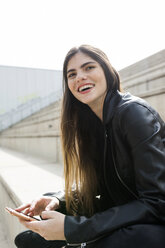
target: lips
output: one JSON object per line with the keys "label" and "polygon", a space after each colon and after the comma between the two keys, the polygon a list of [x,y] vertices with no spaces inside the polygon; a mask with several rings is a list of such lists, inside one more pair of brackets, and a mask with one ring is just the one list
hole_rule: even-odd
{"label": "lips", "polygon": [[86,84],[80,85],[78,88],[78,92],[84,92],[88,90],[89,90],[95,86],[94,84],[88,83]]}

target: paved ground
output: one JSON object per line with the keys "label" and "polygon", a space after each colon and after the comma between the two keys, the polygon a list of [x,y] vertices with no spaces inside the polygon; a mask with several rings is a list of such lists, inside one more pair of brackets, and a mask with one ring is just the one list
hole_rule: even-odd
{"label": "paved ground", "polygon": [[9,248],[9,245],[7,241],[7,237],[3,228],[3,226],[1,222],[0,223],[0,248]]}

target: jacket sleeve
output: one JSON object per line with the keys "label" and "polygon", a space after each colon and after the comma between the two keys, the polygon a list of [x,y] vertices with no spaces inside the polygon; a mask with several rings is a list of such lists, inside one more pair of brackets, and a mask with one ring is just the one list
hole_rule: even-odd
{"label": "jacket sleeve", "polygon": [[155,111],[137,103],[133,103],[123,109],[118,116],[118,121],[123,136],[130,148],[130,156],[132,157],[136,188],[138,193],[139,198],[126,204],[114,207],[102,212],[97,213],[88,219],[84,216],[65,216],[65,236],[68,243],[81,243],[87,241],[91,241],[98,238],[100,236],[109,233],[125,226],[141,223],[160,223],[161,221],[165,222],[165,143],[164,145],[165,138],[164,134],[165,130],[164,124]]}

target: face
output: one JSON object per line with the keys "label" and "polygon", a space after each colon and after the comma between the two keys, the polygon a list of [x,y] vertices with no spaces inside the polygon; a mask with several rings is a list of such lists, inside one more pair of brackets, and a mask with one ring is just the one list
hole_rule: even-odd
{"label": "face", "polygon": [[67,72],[68,86],[70,90],[74,96],[76,98],[83,103],[89,105],[90,109],[95,109],[99,106],[103,106],[103,104],[105,97],[107,89],[106,79],[102,68],[99,63],[87,55],[81,52],[78,52],[71,58],[68,64],[67,68]]}

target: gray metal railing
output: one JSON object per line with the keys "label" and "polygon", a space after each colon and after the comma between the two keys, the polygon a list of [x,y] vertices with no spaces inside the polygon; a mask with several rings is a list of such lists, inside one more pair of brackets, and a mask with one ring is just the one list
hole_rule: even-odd
{"label": "gray metal railing", "polygon": [[12,109],[8,112],[2,115],[0,115],[0,132],[19,122],[20,121],[33,114],[47,106],[51,105],[50,104],[59,100],[62,98],[62,90],[57,90],[59,91],[54,92],[49,95],[45,97],[39,97],[31,100],[24,104],[19,105],[16,109]]}

